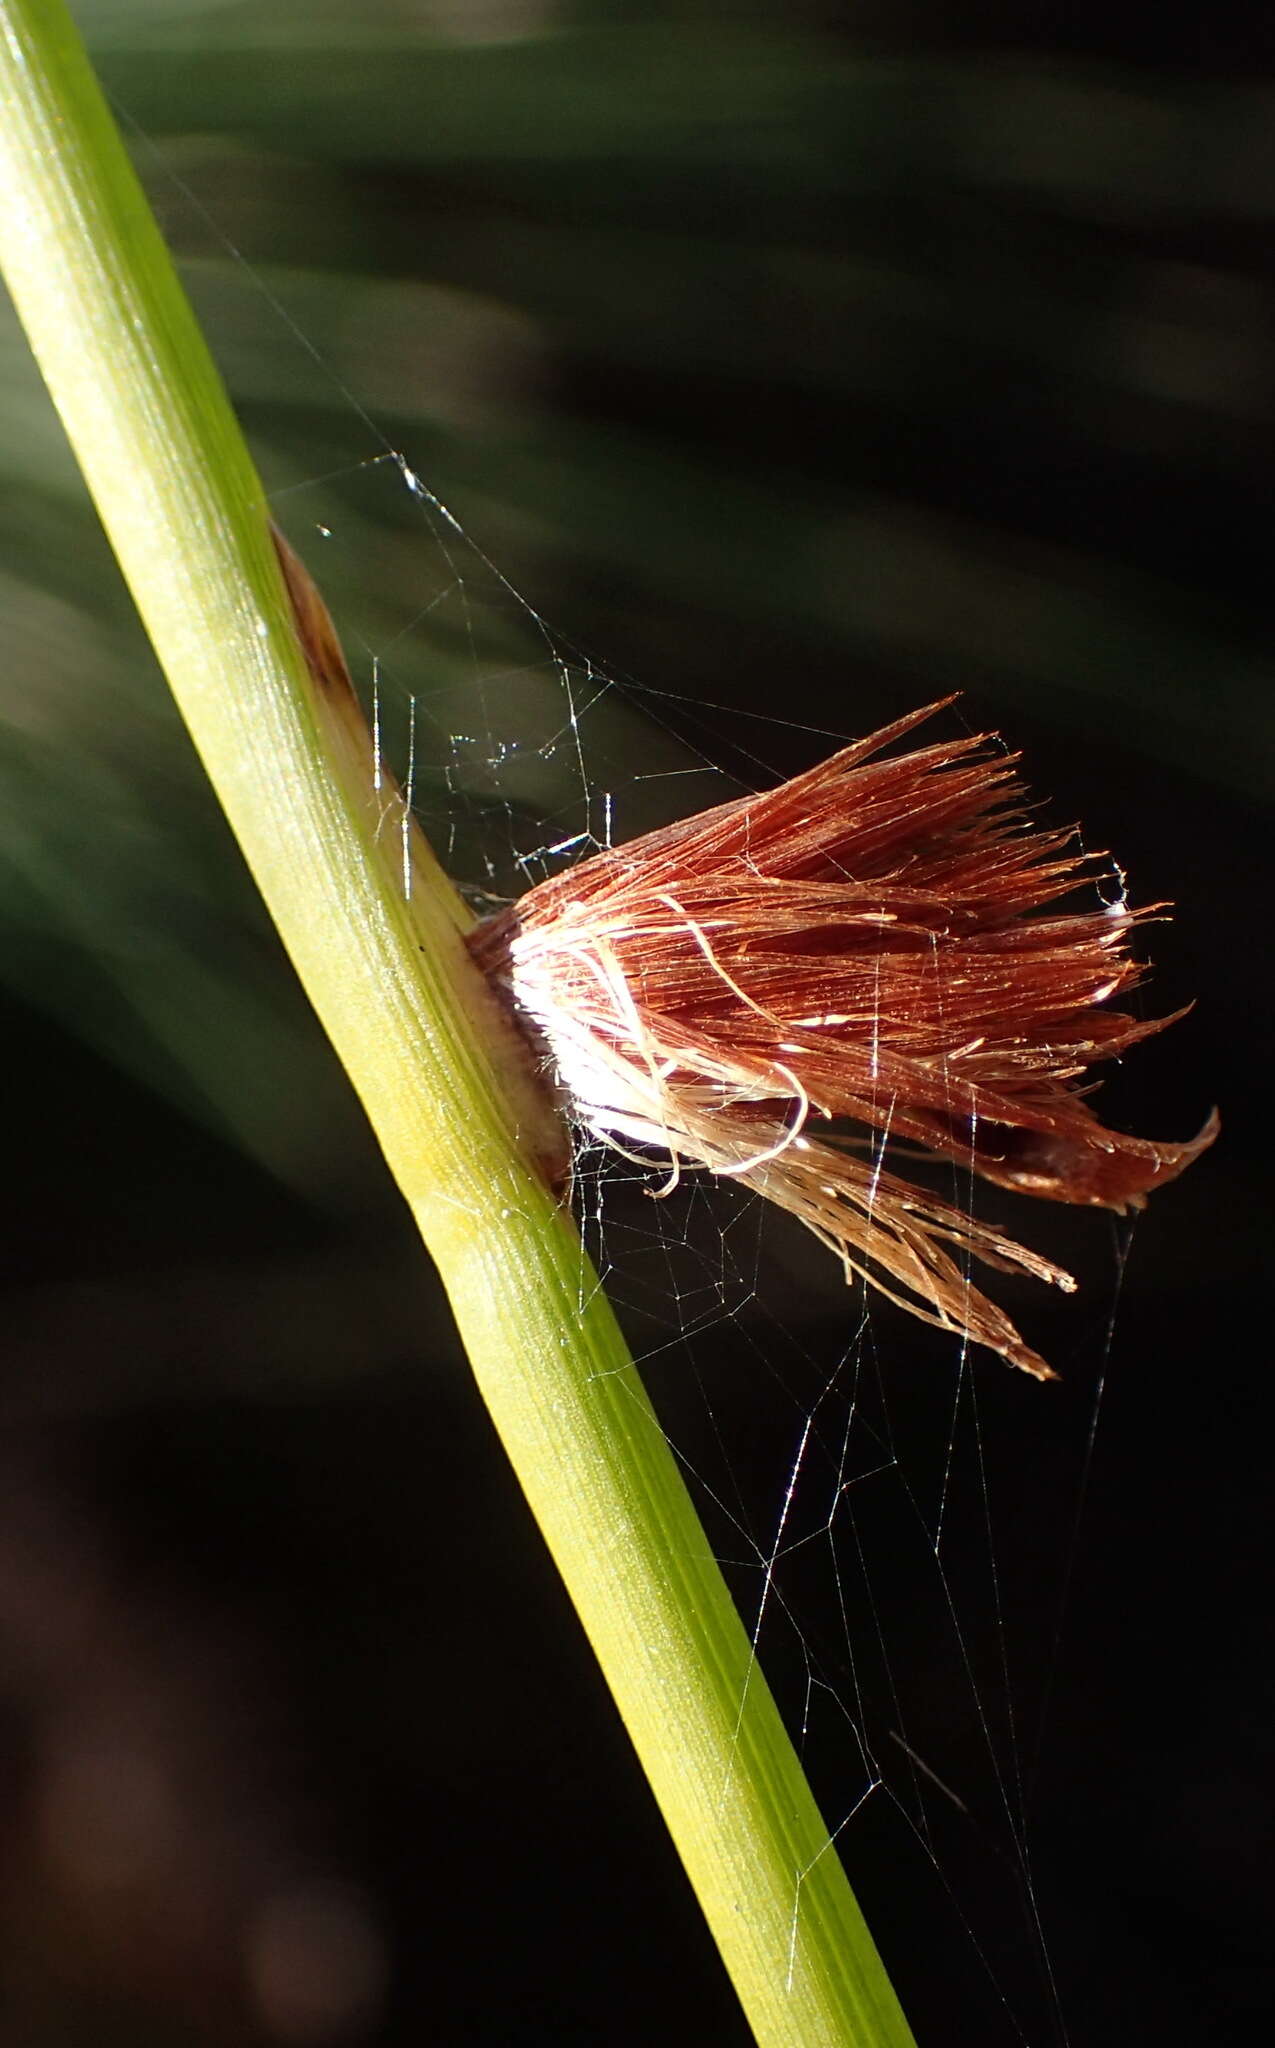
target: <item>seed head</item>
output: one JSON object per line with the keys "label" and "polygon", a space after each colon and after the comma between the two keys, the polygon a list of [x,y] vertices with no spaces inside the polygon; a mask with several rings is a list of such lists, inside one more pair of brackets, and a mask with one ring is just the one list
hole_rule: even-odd
{"label": "seed head", "polygon": [[1000,1308],[973,1286],[957,1255],[1073,1288],[1060,1268],[885,1165],[886,1143],[900,1139],[1021,1193],[1126,1211],[1181,1172],[1216,1136],[1216,1115],[1187,1143],[1150,1142],[1109,1131],[1097,1118],[1082,1080],[1088,1070],[1174,1020],[1140,1021],[1111,1003],[1142,978],[1128,944],[1133,927],[1164,907],[1065,907],[1096,869],[1070,832],[1038,829],[1027,815],[1014,757],[990,736],[950,740],[902,753],[885,752],[942,706],[918,710],[773,790],[735,800],[587,860],[539,885],[477,930],[470,944],[487,973],[505,987],[577,1120],[598,1139],[643,1164],[665,1164],[664,1195],[696,1167],[742,1181],[797,1216],[859,1276],[927,1322],[958,1331],[1041,1379],[1055,1377]]}

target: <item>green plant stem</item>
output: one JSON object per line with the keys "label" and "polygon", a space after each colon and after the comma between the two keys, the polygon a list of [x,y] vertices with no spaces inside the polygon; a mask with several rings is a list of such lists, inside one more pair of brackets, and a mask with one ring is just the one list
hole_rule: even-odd
{"label": "green plant stem", "polygon": [[268,530],[262,492],[224,392],[61,0],[0,0],[0,263],[113,545],[199,752],[304,985],[351,1079],[442,1276],[484,1397],[597,1654],[759,2042],[767,2044],[907,2043],[911,2038],[668,1448],[569,1219],[537,1167],[556,1142],[507,1024],[462,945],[468,914],[425,849],[418,847],[410,902],[380,852],[373,797],[348,730],[348,705],[328,703],[305,658]]}

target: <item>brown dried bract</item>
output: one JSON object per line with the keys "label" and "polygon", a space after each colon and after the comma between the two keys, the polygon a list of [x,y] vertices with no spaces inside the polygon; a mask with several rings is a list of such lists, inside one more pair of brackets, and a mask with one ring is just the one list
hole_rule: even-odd
{"label": "brown dried bract", "polygon": [[[1125,905],[1052,909],[1094,874],[1071,833],[1036,829],[1026,815],[1013,757],[990,737],[962,738],[875,759],[941,707],[920,709],[772,791],[736,800],[591,859],[537,886],[472,939],[486,972],[507,985],[582,1123],[611,1145],[647,1160],[653,1148],[670,1161],[669,1188],[687,1166],[742,1179],[803,1220],[858,1274],[926,1321],[961,1332],[1042,1379],[1054,1376],[1001,1310],[972,1285],[953,1253],[1072,1287],[1059,1268],[882,1166],[880,1138],[906,1139],[1019,1192],[1124,1211],[1183,1170],[1216,1136],[1216,1116],[1188,1143],[1160,1143],[1120,1135],[1101,1125],[1080,1082],[1088,1069],[1174,1020],[1139,1021],[1110,1003],[1141,979],[1127,941],[1141,913]],[[810,1136],[814,1119],[848,1121],[860,1134]]]}

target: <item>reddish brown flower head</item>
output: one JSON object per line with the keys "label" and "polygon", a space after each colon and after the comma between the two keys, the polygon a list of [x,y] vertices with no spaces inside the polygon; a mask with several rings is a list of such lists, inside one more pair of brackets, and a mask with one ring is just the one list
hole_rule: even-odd
{"label": "reddish brown flower head", "polygon": [[1141,978],[1127,941],[1144,910],[1058,907],[1094,870],[1069,833],[1037,830],[1026,817],[1014,757],[983,736],[874,759],[940,706],[904,718],[772,791],[742,798],[593,858],[539,885],[476,933],[472,944],[486,971],[507,986],[580,1121],[601,1140],[644,1161],[663,1156],[671,1189],[683,1168],[702,1167],[743,1180],[802,1219],[858,1274],[929,1322],[956,1329],[1040,1378],[1053,1376],[1000,1309],[973,1287],[952,1251],[1072,1287],[1060,1269],[883,1166],[884,1140],[907,1139],[1013,1190],[1124,1211],[1182,1171],[1215,1137],[1216,1117],[1189,1143],[1158,1143],[1115,1134],[1100,1124],[1080,1083],[1087,1070],[1173,1020],[1138,1021],[1110,1003]]}

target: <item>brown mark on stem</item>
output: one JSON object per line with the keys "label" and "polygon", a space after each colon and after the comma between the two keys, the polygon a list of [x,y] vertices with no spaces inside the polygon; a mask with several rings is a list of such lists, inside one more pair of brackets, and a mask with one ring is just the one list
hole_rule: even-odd
{"label": "brown mark on stem", "polygon": [[[379,830],[386,816],[396,810],[406,823],[410,885],[405,894],[409,912],[425,897],[443,910],[461,959],[456,963],[477,1038],[484,1044],[498,1077],[520,1150],[539,1177],[559,1199],[570,1185],[571,1142],[568,1129],[544,1083],[543,1073],[505,993],[477,969],[462,945],[476,922],[439,865],[418,821],[407,815],[406,800],[391,771],[376,759],[372,738],[328,607],[300,557],[272,522],[270,531],[288,595],[293,622],[314,688],[316,714],[331,743],[333,763],[373,819],[373,841],[379,851]],[[433,931],[428,945],[436,949],[443,936]]]}

